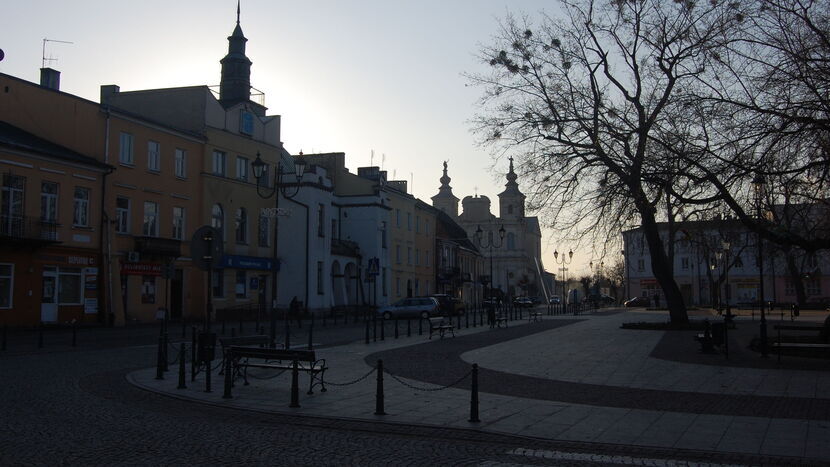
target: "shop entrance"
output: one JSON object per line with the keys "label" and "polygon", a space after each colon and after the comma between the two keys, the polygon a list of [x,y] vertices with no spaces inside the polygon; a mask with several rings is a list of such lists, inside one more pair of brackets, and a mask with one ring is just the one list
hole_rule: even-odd
{"label": "shop entrance", "polygon": [[179,320],[182,318],[183,304],[183,273],[182,269],[176,269],[174,276],[171,280],[170,285],[171,289],[170,294],[170,319],[175,320]]}
{"label": "shop entrance", "polygon": [[58,274],[55,268],[51,267],[45,267],[43,271],[42,286],[41,309],[41,322],[50,323],[57,322],[58,318],[57,287]]}

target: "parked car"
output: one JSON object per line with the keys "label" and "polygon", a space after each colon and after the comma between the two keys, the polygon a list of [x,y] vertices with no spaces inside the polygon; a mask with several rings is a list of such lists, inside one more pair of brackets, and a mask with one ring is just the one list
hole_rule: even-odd
{"label": "parked car", "polygon": [[440,312],[445,316],[450,316],[463,315],[465,312],[465,307],[464,302],[459,299],[459,298],[444,294],[434,294],[429,296],[438,300]]}
{"label": "parked car", "polygon": [[381,307],[377,310],[377,314],[383,319],[410,318],[427,318],[440,315],[439,304],[435,298],[429,297],[412,297],[399,300],[389,305]]}
{"label": "parked car", "polygon": [[482,304],[485,306],[497,306],[501,305],[501,301],[499,298],[493,297],[488,297],[483,300]]}
{"label": "parked car", "polygon": [[561,297],[555,295],[550,297],[549,302],[551,304],[561,304]]}
{"label": "parked car", "polygon": [[532,301],[530,298],[526,297],[514,297],[513,300],[513,304],[516,308],[517,307],[529,308],[534,306]]}
{"label": "parked car", "polygon": [[534,297],[530,297],[530,299],[534,305],[542,304],[543,302],[543,298],[539,296],[532,296]]}
{"label": "parked car", "polygon": [[595,303],[599,305],[609,305],[613,304],[616,300],[612,297],[605,294],[591,294],[584,299],[584,301],[589,302]]}
{"label": "parked car", "polygon": [[647,297],[634,297],[624,302],[624,307],[641,307],[650,305],[650,299]]}

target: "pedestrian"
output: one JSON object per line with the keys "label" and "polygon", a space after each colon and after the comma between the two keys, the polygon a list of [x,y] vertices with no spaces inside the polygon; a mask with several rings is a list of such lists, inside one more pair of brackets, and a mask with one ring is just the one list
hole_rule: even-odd
{"label": "pedestrian", "polygon": [[296,296],[294,296],[291,301],[289,305],[290,316],[294,317],[297,321],[298,327],[302,328],[302,320],[300,312],[301,305]]}

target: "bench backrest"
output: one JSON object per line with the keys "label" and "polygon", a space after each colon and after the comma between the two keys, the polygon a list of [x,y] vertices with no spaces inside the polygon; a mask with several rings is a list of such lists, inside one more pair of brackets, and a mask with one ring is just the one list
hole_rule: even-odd
{"label": "bench backrest", "polygon": [[235,346],[229,346],[228,351],[229,355],[238,357],[257,358],[276,360],[291,361],[295,360],[307,362],[314,362],[317,360],[314,351],[302,350],[291,350],[264,348],[245,347]]}
{"label": "bench backrest", "polygon": [[270,337],[266,335],[251,335],[249,336],[243,336],[219,338],[220,343],[224,349],[234,345],[238,346],[253,345],[266,345],[270,343]]}

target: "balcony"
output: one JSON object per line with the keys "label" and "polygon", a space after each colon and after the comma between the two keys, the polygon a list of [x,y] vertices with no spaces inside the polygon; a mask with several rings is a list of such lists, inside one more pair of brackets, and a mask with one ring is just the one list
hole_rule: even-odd
{"label": "balcony", "polygon": [[50,244],[59,243],[57,236],[57,224],[49,221],[43,221],[38,218],[34,218],[25,216],[18,216],[2,215],[0,218],[0,237],[3,241],[36,246],[41,246]]}
{"label": "balcony", "polygon": [[181,254],[181,241],[176,239],[143,236],[135,238],[135,250],[144,255],[150,255],[166,257],[179,257]]}

